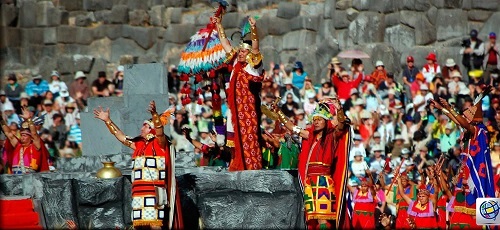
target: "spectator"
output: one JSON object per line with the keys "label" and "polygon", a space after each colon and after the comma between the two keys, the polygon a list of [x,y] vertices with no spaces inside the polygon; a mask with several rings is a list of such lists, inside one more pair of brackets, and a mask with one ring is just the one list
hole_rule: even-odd
{"label": "spectator", "polygon": [[358,178],[358,179],[363,178],[366,176],[366,170],[370,168],[369,167],[366,162],[367,161],[364,161],[365,154],[363,154],[363,151],[359,150],[355,150],[354,153],[354,159],[350,165],[353,175]]}
{"label": "spectator", "polygon": [[280,87],[284,87],[283,80],[284,77],[286,77],[285,67],[282,63],[281,65],[273,63],[272,61],[270,64],[270,69],[272,69],[273,70],[269,72],[268,77],[269,78],[276,84]]}
{"label": "spectator", "polygon": [[[320,101],[322,100],[326,97],[336,97],[336,94],[334,89],[332,86],[331,82],[329,82],[324,79],[322,79],[321,83],[321,87],[318,92],[317,97],[318,101]],[[345,110],[343,111],[347,111],[349,110]]]}
{"label": "spectator", "polygon": [[446,61],[445,66],[442,71],[442,75],[446,84],[448,84],[451,80],[452,82],[451,75],[454,72],[452,71],[456,71],[460,72],[460,68],[459,67],[452,58],[448,58]]}
{"label": "spectator", "polygon": [[56,143],[59,149],[64,149],[66,143],[67,135],[67,128],[64,123],[63,116],[58,113],[54,113],[52,117],[52,123],[50,127],[48,129],[50,134],[53,138],[53,139]]}
{"label": "spectator", "polygon": [[178,75],[178,71],[175,65],[171,65],[170,67],[169,65],[169,71],[167,76],[169,91],[170,93],[174,93],[175,94],[179,92],[180,88],[180,76]]}
{"label": "spectator", "polygon": [[456,127],[451,123],[447,123],[445,127],[445,133],[439,137],[440,143],[440,148],[443,153],[447,152],[451,149],[457,144],[457,140],[459,139],[460,132],[454,128]]}
{"label": "spectator", "polygon": [[343,110],[347,112],[348,113],[354,105],[354,101],[355,103],[358,98],[359,100],[359,93],[357,89],[355,88],[354,88],[350,90],[350,97],[344,102],[343,106]]}
{"label": "spectator", "polygon": [[[462,47],[459,52],[462,56],[462,63],[465,67],[467,71],[467,75],[472,69],[481,69],[484,59],[484,45],[483,41],[477,38],[478,34],[477,30],[474,29],[470,31],[470,38],[463,40],[461,45]],[[469,75],[469,81],[471,80]]]}
{"label": "spectator", "polygon": [[492,79],[491,76],[492,72],[498,76],[499,71],[500,67],[500,51],[498,46],[496,43],[496,35],[493,31],[489,35],[489,42],[486,43],[484,53],[485,57],[484,59],[485,73],[484,75],[486,84],[487,83],[491,83]]}
{"label": "spectator", "polygon": [[350,76],[348,72],[346,71],[342,71],[340,75],[341,79],[333,77],[333,83],[334,85],[337,89],[338,97],[342,104],[350,97],[350,92],[352,88],[358,88],[359,84],[361,83],[362,77],[359,77],[354,80],[350,80]]}
{"label": "spectator", "polygon": [[84,73],[81,71],[77,71],[75,75],[75,80],[71,83],[69,91],[71,97],[75,99],[76,102],[79,109],[82,110],[87,106],[87,99],[89,96],[89,89],[87,84],[85,81],[86,77]]}
{"label": "spectator", "polygon": [[114,87],[112,83],[106,78],[106,72],[101,70],[98,74],[98,79],[94,80],[91,87],[93,95],[99,97],[107,97],[111,96],[111,93],[114,92]]}
{"label": "spectator", "polygon": [[386,160],[382,157],[383,151],[383,150],[379,145],[375,145],[372,149],[373,157],[371,157],[370,166],[370,171],[376,175],[381,174],[384,168]]}
{"label": "spectator", "polygon": [[[17,112],[17,113],[21,113],[20,108],[20,100],[21,94],[24,90],[24,88],[17,82],[17,78],[15,74],[11,72],[8,76],[8,83],[4,86],[5,93],[7,97],[12,103]],[[17,111],[17,108],[19,108],[19,111]]]}
{"label": "spectator", "polygon": [[115,76],[113,80],[114,90],[114,94],[119,97],[120,97],[123,95],[123,91],[124,73],[124,66],[120,65],[120,67],[119,65],[115,74],[114,74]]}
{"label": "spectator", "polygon": [[304,71],[302,62],[298,61],[294,64],[292,72],[292,79],[293,85],[299,89],[302,89],[304,85],[305,79],[309,77],[308,76],[307,72]]}
{"label": "spectator", "polygon": [[380,83],[381,83],[387,79],[387,72],[385,69],[384,63],[381,60],[377,60],[375,66],[376,67],[372,74],[371,73],[372,82],[378,90]]}
{"label": "spectator", "polygon": [[432,81],[437,74],[441,74],[441,69],[438,63],[437,62],[435,53],[430,52],[426,58],[427,62],[422,69],[422,74],[424,75],[426,82],[432,82]]}
{"label": "spectator", "polygon": [[41,112],[41,116],[44,116],[43,128],[48,129],[53,126],[53,119],[52,119],[55,114],[58,114],[58,111],[53,110],[53,102],[49,100],[45,100],[43,103],[43,111]]}
{"label": "spectator", "polygon": [[74,102],[70,102],[65,106],[63,114],[64,118],[65,124],[68,130],[75,124],[76,124],[76,117],[79,116],[79,113]]}
{"label": "spectator", "polygon": [[60,76],[60,74],[55,70],[51,72],[51,82],[49,85],[49,90],[53,93],[54,97],[58,97],[59,96],[59,92],[63,89],[67,89],[67,86],[65,82],[61,81]]}
{"label": "spectator", "polygon": [[316,90],[315,90],[313,85],[312,84],[312,80],[308,78],[306,78],[304,84],[303,88],[299,91],[301,97],[301,101],[303,102],[307,100],[309,98],[308,95],[313,94],[316,96]]}
{"label": "spectator", "polygon": [[288,93],[285,98],[286,99],[286,103],[283,104],[281,108],[281,111],[288,117],[292,117],[295,115],[295,111],[300,108],[299,107],[298,103],[294,101],[294,98],[292,94],[290,93]]}
{"label": "spectator", "polygon": [[290,94],[292,95],[292,100],[296,103],[300,103],[300,94],[299,89],[292,84],[292,80],[289,78],[285,78],[284,81],[285,87],[281,88],[280,93],[281,99],[282,97],[281,103],[284,104],[287,102],[286,96]]}
{"label": "spectator", "polygon": [[305,111],[303,109],[299,109],[297,110],[296,110],[295,114],[297,126],[302,128],[305,129],[307,125],[307,120],[305,118]]}
{"label": "spectator", "polygon": [[49,85],[47,81],[43,79],[41,75],[37,75],[32,78],[32,81],[28,82],[25,88],[25,90],[27,94],[30,98],[30,105],[35,106],[36,106],[41,103],[49,89]]}
{"label": "spectator", "polygon": [[4,107],[13,108],[14,108],[14,106],[12,102],[8,99],[4,90],[0,90],[0,111],[3,112],[5,111]]}
{"label": "spectator", "polygon": [[3,106],[3,115],[5,116],[6,120],[6,124],[10,125],[9,126],[13,123],[14,123],[17,125],[21,124],[19,116],[15,113],[14,109],[11,104],[5,104],[7,105]]}
{"label": "spectator", "polygon": [[406,97],[409,101],[410,100],[412,95],[411,92],[412,84],[416,79],[417,75],[419,72],[418,68],[414,66],[414,60],[413,56],[407,56],[406,61],[406,65],[403,69],[402,73],[402,77],[404,85],[404,88],[406,92]]}
{"label": "spectator", "polygon": [[340,74],[341,74],[342,71],[346,71],[345,70],[342,66],[342,64],[337,57],[333,57],[335,58],[332,58],[330,63],[328,66],[329,71],[327,71],[327,79],[332,82],[333,82],[333,78],[341,78]]}
{"label": "spectator", "polygon": [[315,93],[309,92],[307,94],[307,99],[308,100],[304,99],[303,107],[306,115],[308,116],[312,114],[318,104],[316,101]]}
{"label": "spectator", "polygon": [[77,148],[81,151],[82,147],[82,137],[80,125],[80,114],[78,113],[77,112],[74,118],[75,118],[75,123],[70,126],[68,136],[69,146],[74,149]]}
{"label": "spectator", "polygon": [[70,95],[67,89],[65,88],[63,88],[60,92],[60,96],[56,98],[54,104],[54,108],[62,114],[66,114],[66,106],[70,103],[74,103],[76,102]]}

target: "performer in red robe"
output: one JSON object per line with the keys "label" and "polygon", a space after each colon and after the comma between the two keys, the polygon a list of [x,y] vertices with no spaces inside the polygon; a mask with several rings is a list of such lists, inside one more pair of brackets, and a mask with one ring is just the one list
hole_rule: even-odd
{"label": "performer in red robe", "polygon": [[375,219],[374,215],[376,207],[377,207],[378,199],[372,185],[369,185],[369,183],[364,177],[361,181],[361,188],[359,189],[348,186],[353,196],[354,207],[353,208],[352,224],[355,229],[375,229]]}
{"label": "performer in red robe", "polygon": [[417,199],[416,189],[416,185],[411,183],[410,182],[406,173],[400,175],[402,189],[399,189],[400,185],[394,188],[394,197],[393,201],[397,204],[397,208],[396,227],[399,228],[410,228],[409,224],[407,220],[407,211],[410,204],[403,198],[403,194],[413,200]]}
{"label": "performer in red robe", "polygon": [[292,131],[303,138],[302,148],[299,158],[298,171],[304,195],[306,221],[309,229],[314,229],[319,228],[324,229],[332,227],[340,228],[344,229],[349,227],[350,222],[347,218],[347,212],[346,191],[348,156],[350,139],[349,134],[349,122],[346,118],[339,101],[335,98],[320,102],[312,114],[312,126],[306,130],[294,125],[275,104],[273,110],[276,112],[280,122],[284,124],[286,128]]}
{"label": "performer in red robe", "polygon": [[[168,142],[163,132],[163,128],[164,124],[160,121],[160,116],[156,111],[156,107],[154,101],[150,102],[148,111],[152,114],[152,119],[144,121],[139,136],[134,138],[126,136],[113,122],[109,116],[109,107],[106,111],[100,107],[94,110],[95,117],[105,122],[110,132],[124,145],[134,150],[133,154],[132,191],[132,219],[134,227],[148,227],[152,229],[160,229],[163,227],[169,229],[183,229],[182,215],[180,203],[180,199],[175,182],[174,153],[170,152]],[[168,201],[171,206],[167,207],[166,202],[160,203],[156,194],[156,188],[164,188],[166,192]]]}
{"label": "performer in red robe", "polygon": [[251,29],[251,41],[245,41],[241,43],[237,49],[232,47],[224,32],[224,30],[220,22],[222,18],[213,17],[212,21],[217,27],[219,38],[223,47],[226,52],[226,63],[233,65],[228,85],[226,82],[226,92],[228,105],[227,124],[227,135],[226,145],[233,148],[233,155],[229,167],[229,171],[248,170],[258,170],[262,168],[262,159],[261,144],[263,140],[261,136],[260,125],[260,99],[259,94],[263,78],[262,74],[262,56],[259,50],[259,45],[257,31],[254,18],[249,16],[249,22]]}
{"label": "performer in red robe", "polygon": [[398,188],[401,195],[404,200],[409,204],[407,212],[408,218],[411,219],[406,221],[409,223],[414,223],[416,228],[421,229],[437,229],[438,226],[436,220],[435,211],[435,207],[436,201],[434,196],[430,197],[430,192],[423,185],[419,190],[418,194],[418,198],[416,201],[412,199],[404,193],[403,188],[401,184],[401,177],[398,181]]}
{"label": "performer in red robe", "polygon": [[45,171],[49,171],[48,158],[48,153],[37,131],[30,112],[27,108],[22,108],[22,113],[21,117],[25,120],[22,124],[20,132],[21,136],[19,138],[13,134],[4,120],[0,117],[0,125],[8,140],[5,144],[5,149],[7,157],[7,173],[20,174],[40,172]]}

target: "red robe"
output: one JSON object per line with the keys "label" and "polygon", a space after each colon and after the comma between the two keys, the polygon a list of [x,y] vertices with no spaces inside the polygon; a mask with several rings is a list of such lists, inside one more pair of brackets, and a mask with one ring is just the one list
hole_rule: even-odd
{"label": "red robe", "polygon": [[352,222],[355,229],[375,229],[375,220],[374,213],[377,206],[377,198],[372,196],[371,192],[367,191],[364,195],[360,190],[356,189],[354,193],[354,199],[353,197],[354,204]]}
{"label": "red robe", "polygon": [[[395,192],[394,203],[396,203],[398,208],[397,210],[396,225],[397,229],[402,228],[406,229],[411,227],[410,226],[407,220],[408,216],[407,209],[408,211],[409,205],[404,199],[403,199],[399,193],[397,186],[393,189],[398,192]],[[405,194],[409,196],[412,200],[416,200],[416,187],[415,185],[411,185],[407,188],[405,188]]]}
{"label": "red robe", "polygon": [[422,206],[419,201],[412,201],[409,205],[408,212],[408,216],[413,217],[415,222],[417,230],[418,229],[436,229],[438,226],[437,222],[436,224],[436,219],[434,215],[434,208],[433,203],[429,201],[426,205]]}
{"label": "red robe", "polygon": [[[41,148],[37,150],[35,146],[31,143],[25,150],[25,160],[24,162],[26,166],[31,166],[31,168],[37,172],[49,171],[48,156],[48,152],[43,141],[40,141]],[[13,146],[7,138],[5,144],[5,152],[7,156],[7,172],[11,173],[12,166],[18,165],[19,161],[19,157],[21,145],[18,137],[18,142],[17,146]],[[28,162],[25,161],[28,157]]]}
{"label": "red robe", "polygon": [[439,228],[442,229],[446,229],[446,205],[448,197],[444,194],[440,194],[440,195],[437,202],[438,223]]}
{"label": "red robe", "polygon": [[[227,91],[228,108],[230,109],[232,115],[231,119],[234,130],[234,137],[228,137],[228,142],[232,141],[234,143],[234,155],[229,166],[229,171],[250,170],[258,170],[262,168],[262,156],[260,144],[260,122],[259,111],[260,107],[256,106],[256,97],[252,92],[250,86],[250,82],[260,82],[264,78],[261,76],[253,76],[244,70],[248,63],[235,62],[231,76],[230,85]],[[233,144],[228,144],[230,148]]]}
{"label": "red robe", "polygon": [[[470,229],[481,229],[481,227],[476,224],[475,215],[476,208],[475,203],[471,205],[467,204],[468,203],[464,200],[465,195],[459,194],[463,192],[457,190],[454,195],[456,195],[451,198],[449,203],[451,204],[449,210],[454,212],[450,214],[450,229],[465,229],[463,228]],[[457,196],[460,198],[457,200]]]}
{"label": "red robe", "polygon": [[[325,146],[321,148],[321,151],[315,151],[311,157],[309,162],[318,161],[330,166],[330,172],[335,184],[336,207],[336,215],[335,219],[337,228],[345,229],[350,227],[351,222],[347,214],[349,205],[345,198],[346,194],[348,160],[348,156],[350,145],[350,136],[349,127],[346,125],[343,130],[338,130],[334,128],[330,121],[327,124],[327,136],[325,142]],[[302,140],[302,148],[299,157],[298,170],[302,187],[305,183],[306,175],[306,169],[310,147],[314,142],[314,128],[311,127],[306,130],[308,130],[310,137]]]}

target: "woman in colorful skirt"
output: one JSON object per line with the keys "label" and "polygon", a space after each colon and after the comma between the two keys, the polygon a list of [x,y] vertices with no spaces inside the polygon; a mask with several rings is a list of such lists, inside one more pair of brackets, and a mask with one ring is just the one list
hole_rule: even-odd
{"label": "woman in colorful skirt", "polygon": [[[140,131],[140,135],[134,138],[128,137],[116,126],[110,118],[110,109],[104,110],[100,107],[94,110],[95,117],[103,121],[111,133],[124,145],[134,150],[132,158],[133,159],[132,180],[132,219],[134,228],[149,228],[154,229],[169,228],[182,229],[182,215],[179,196],[176,196],[176,190],[174,172],[172,172],[173,160],[168,147],[167,139],[163,132],[163,128],[164,124],[160,121],[160,116],[156,111],[155,101],[151,101],[148,110],[152,115],[152,119],[144,121]],[[160,202],[156,194],[156,188],[161,188],[167,191],[170,207],[166,207],[166,202]]]}
{"label": "woman in colorful skirt", "polygon": [[438,226],[436,221],[435,210],[435,206],[436,202],[435,197],[431,197],[429,191],[423,186],[419,189],[417,201],[413,200],[403,192],[403,187],[401,184],[401,179],[398,179],[398,188],[401,195],[404,200],[409,204],[407,212],[408,218],[412,220],[406,222],[415,223],[415,227],[410,225],[410,228],[427,229],[437,229]]}
{"label": "woman in colorful skirt", "polygon": [[346,204],[345,197],[347,177],[347,158],[349,150],[349,123],[346,119],[340,103],[337,99],[330,99],[330,100],[319,103],[312,114],[312,126],[306,130],[294,125],[274,104],[274,110],[277,114],[280,121],[285,127],[301,137],[302,137],[302,148],[299,158],[299,163],[298,168],[301,185],[303,186],[306,220],[309,229],[328,229],[332,227],[341,228],[347,228],[346,224],[351,224],[346,218]]}
{"label": "woman in colorful skirt", "polygon": [[360,228],[369,229],[375,229],[375,219],[374,214],[377,206],[378,200],[374,189],[365,178],[361,178],[361,184],[360,189],[354,188],[348,185],[348,187],[352,194],[354,204],[353,211],[352,220],[352,224],[355,229],[362,229]]}

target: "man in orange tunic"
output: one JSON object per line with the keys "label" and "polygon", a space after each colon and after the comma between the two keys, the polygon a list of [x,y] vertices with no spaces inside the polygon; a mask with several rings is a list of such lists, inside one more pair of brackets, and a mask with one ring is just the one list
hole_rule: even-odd
{"label": "man in orange tunic", "polygon": [[233,65],[229,83],[226,83],[226,92],[228,103],[226,145],[233,148],[232,158],[229,167],[229,171],[248,170],[258,170],[262,168],[262,162],[261,143],[263,140],[261,136],[260,125],[260,116],[261,118],[259,93],[261,86],[260,82],[263,80],[262,69],[262,55],[260,55],[257,31],[254,18],[249,17],[249,22],[251,29],[251,41],[245,41],[241,43],[237,49],[232,47],[224,32],[224,30],[220,22],[221,18],[215,17],[211,20],[217,27],[219,38],[223,47],[226,52],[226,58],[225,62]]}

